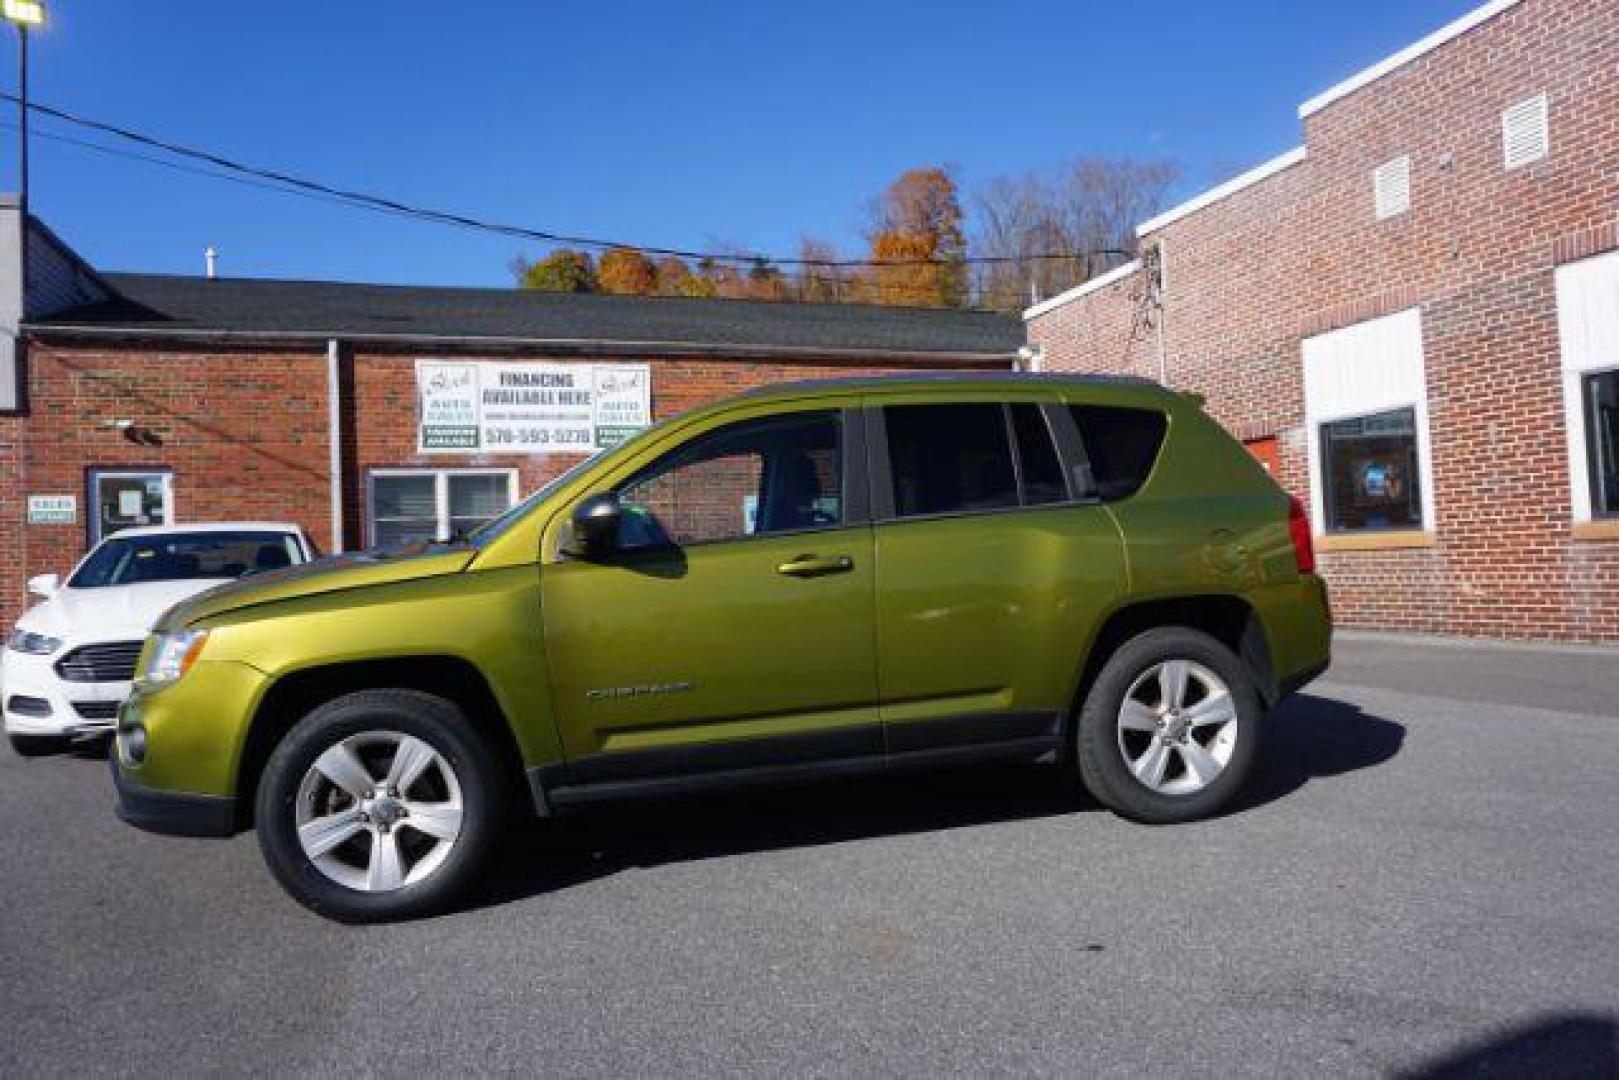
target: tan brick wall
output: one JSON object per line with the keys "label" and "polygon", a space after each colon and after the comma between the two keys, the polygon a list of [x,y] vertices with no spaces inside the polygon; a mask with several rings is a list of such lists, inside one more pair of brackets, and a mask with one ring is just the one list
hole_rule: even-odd
{"label": "tan brick wall", "polygon": [[[1619,541],[1572,540],[1553,270],[1558,264],[1615,247],[1619,235],[1619,5],[1569,0],[1529,0],[1306,118],[1306,160],[1166,226],[1146,239],[1162,244],[1166,285],[1165,346],[1170,384],[1207,395],[1210,412],[1241,438],[1279,436],[1282,482],[1302,497],[1308,486],[1300,342],[1309,336],[1410,307],[1422,308],[1437,517],[1437,544],[1431,548],[1323,553],[1321,560],[1343,625],[1461,634],[1571,640],[1619,640]],[[1048,368],[1158,374],[1152,328],[1125,349],[1143,285],[1137,275],[1030,320],[1030,343],[1043,346]],[[1500,122],[1503,108],[1544,91],[1550,98],[1551,154],[1542,162],[1511,171],[1503,167]],[[1407,153],[1412,157],[1411,210],[1388,221],[1375,220],[1370,175],[1377,165]]]}

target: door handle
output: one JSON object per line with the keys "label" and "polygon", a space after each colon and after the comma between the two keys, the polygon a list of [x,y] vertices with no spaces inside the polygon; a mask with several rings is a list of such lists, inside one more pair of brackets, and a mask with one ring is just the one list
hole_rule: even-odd
{"label": "door handle", "polygon": [[803,555],[780,564],[775,568],[779,574],[798,577],[812,577],[852,571],[854,565],[853,559],[846,555],[827,557],[819,557],[811,555]]}

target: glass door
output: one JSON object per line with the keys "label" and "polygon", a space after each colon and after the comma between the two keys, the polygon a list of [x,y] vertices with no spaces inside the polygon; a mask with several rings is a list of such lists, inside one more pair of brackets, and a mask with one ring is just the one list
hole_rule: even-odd
{"label": "glass door", "polygon": [[172,474],[166,471],[152,470],[92,470],[90,477],[90,500],[92,508],[89,518],[91,546],[127,527],[172,524]]}

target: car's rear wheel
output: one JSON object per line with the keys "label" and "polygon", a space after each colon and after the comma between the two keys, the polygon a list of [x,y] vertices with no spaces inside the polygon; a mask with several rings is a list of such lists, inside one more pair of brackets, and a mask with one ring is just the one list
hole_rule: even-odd
{"label": "car's rear wheel", "polygon": [[35,758],[60,753],[68,749],[69,739],[59,736],[47,736],[10,734],[7,738],[13,750],[20,756],[26,758]]}
{"label": "car's rear wheel", "polygon": [[1147,631],[1122,644],[1104,664],[1087,693],[1077,725],[1075,750],[1082,782],[1094,797],[1120,815],[1148,823],[1176,823],[1210,815],[1228,803],[1245,781],[1256,757],[1262,708],[1252,679],[1244,663],[1217,639],[1191,628],[1173,627]]}
{"label": "car's rear wheel", "polygon": [[320,706],[292,729],[267,762],[257,794],[256,823],[265,860],[286,890],[312,910],[346,921],[369,922],[426,914],[442,908],[464,892],[494,842],[501,805],[500,774],[486,746],[454,703],[417,691],[382,690],[355,693]]}

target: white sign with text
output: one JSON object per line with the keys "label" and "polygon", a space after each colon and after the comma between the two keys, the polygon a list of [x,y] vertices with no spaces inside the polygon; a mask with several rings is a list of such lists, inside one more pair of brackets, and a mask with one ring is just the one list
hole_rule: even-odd
{"label": "white sign with text", "polygon": [[649,365],[419,360],[416,366],[419,406],[418,449],[424,453],[517,453],[521,454],[590,453],[616,445],[651,424],[650,369]]}

